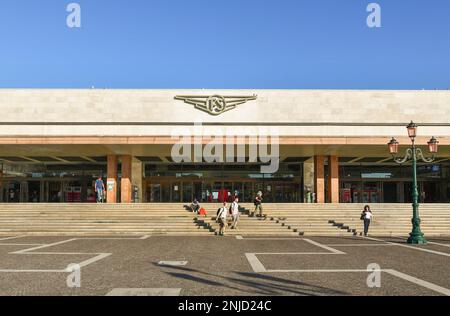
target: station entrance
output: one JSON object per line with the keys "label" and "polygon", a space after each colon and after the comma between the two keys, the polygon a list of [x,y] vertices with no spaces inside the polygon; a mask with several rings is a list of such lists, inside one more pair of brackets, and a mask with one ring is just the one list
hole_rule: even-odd
{"label": "station entrance", "polygon": [[93,182],[96,179],[86,178],[78,178],[74,179],[54,180],[49,179],[33,180],[13,179],[2,182],[2,189],[0,193],[0,202],[7,203],[75,203],[96,202],[95,193],[93,187]]}
{"label": "station entrance", "polygon": [[261,174],[259,165],[179,165],[146,165],[146,175],[144,183],[146,202],[190,202],[196,199],[201,202],[208,203],[229,201],[238,196],[241,202],[252,202],[258,191],[263,193],[265,202],[276,203],[303,203],[303,179],[302,174],[303,168],[302,164],[294,164],[282,165],[276,174]]}

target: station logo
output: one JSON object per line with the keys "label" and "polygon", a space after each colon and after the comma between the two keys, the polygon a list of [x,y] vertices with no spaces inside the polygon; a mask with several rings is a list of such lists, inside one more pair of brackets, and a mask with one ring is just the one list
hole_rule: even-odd
{"label": "station logo", "polygon": [[181,100],[188,104],[194,105],[196,109],[203,111],[213,116],[217,116],[233,109],[240,105],[248,102],[257,99],[257,95],[249,96],[229,96],[214,95],[210,96],[176,96],[175,99],[177,100]]}

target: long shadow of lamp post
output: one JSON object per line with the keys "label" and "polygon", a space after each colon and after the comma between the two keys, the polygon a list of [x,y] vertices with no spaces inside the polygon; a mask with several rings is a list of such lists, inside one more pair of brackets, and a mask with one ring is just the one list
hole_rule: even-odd
{"label": "long shadow of lamp post", "polygon": [[432,137],[428,143],[428,147],[432,157],[427,159],[420,148],[416,147],[415,141],[418,126],[413,121],[407,126],[408,134],[412,142],[412,146],[406,150],[406,155],[402,158],[397,157],[399,146],[399,142],[394,138],[388,143],[389,151],[393,157],[396,163],[401,164],[412,161],[413,175],[413,184],[412,189],[413,207],[412,230],[407,241],[410,244],[426,244],[427,242],[421,230],[420,226],[421,220],[419,214],[419,197],[417,179],[417,161],[421,160],[426,163],[430,163],[434,162],[438,151],[438,145],[439,143],[435,137]]}

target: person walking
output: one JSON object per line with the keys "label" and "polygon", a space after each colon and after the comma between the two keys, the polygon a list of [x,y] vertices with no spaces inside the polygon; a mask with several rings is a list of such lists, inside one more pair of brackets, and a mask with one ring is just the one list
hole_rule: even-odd
{"label": "person walking", "polygon": [[369,205],[366,205],[364,208],[363,212],[361,214],[361,220],[363,220],[364,224],[364,236],[368,236],[369,227],[373,216],[373,214],[371,210]]}
{"label": "person walking", "polygon": [[262,205],[262,193],[263,192],[259,191],[256,196],[254,202],[255,208],[250,217],[254,217],[258,210],[259,210],[259,214],[257,214],[257,217],[262,217],[263,212]]}
{"label": "person walking", "polygon": [[225,227],[227,224],[227,212],[228,214],[227,203],[225,202],[223,202],[223,207],[220,208],[217,214],[217,222],[218,222],[220,226],[219,233],[220,236],[224,236],[225,231]]}
{"label": "person walking", "polygon": [[95,190],[97,197],[97,203],[103,203],[104,198],[105,186],[103,181],[101,177],[99,177],[95,182]]}
{"label": "person walking", "polygon": [[231,206],[232,224],[231,229],[237,229],[237,225],[239,220],[240,215],[239,208],[239,203],[238,205],[239,200],[236,196]]}

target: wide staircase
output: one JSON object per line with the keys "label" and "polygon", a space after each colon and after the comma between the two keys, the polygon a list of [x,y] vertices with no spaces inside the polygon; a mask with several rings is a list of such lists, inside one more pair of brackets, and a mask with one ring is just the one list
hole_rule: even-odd
{"label": "wide staircase", "polygon": [[[288,229],[276,220],[271,220],[265,213],[263,217],[249,217],[250,210],[253,204],[240,204],[240,213],[241,213],[238,224],[236,229],[231,229],[231,217],[228,221],[228,224],[225,230],[225,235],[229,235],[234,236],[238,235],[243,236],[274,236],[285,237],[300,236],[297,232]],[[218,235],[220,226],[216,221],[217,210],[221,207],[221,204],[211,204],[204,206],[207,211],[208,217],[198,217],[197,221],[204,223],[204,225],[211,229],[211,231]]]}
{"label": "wide staircase", "polygon": [[[408,204],[375,204],[371,206],[373,217],[370,226],[369,235],[378,236],[408,236],[412,229],[412,225],[411,221],[412,215],[412,205]],[[421,204],[419,210],[421,221],[421,230],[427,236],[450,236],[450,204]],[[360,220],[360,213],[364,206],[360,204],[357,210],[346,209],[344,212],[347,216],[340,216],[335,218],[335,223],[351,231],[356,235],[363,235],[363,221]]]}
{"label": "wide staircase", "polygon": [[342,226],[336,224],[333,220],[344,218],[346,218],[339,213],[342,211],[341,205],[323,204],[265,204],[263,207],[265,212],[270,220],[277,222],[287,229],[296,233],[301,236],[352,236],[353,232],[348,229],[342,229]]}
{"label": "wide staircase", "polygon": [[[270,219],[278,221],[290,229],[304,236],[339,236],[362,235],[363,231],[363,223],[360,219],[360,214],[365,204],[264,204],[264,210]],[[371,204],[371,208],[374,216],[370,227],[369,234],[375,236],[407,236],[411,230],[412,205],[408,204]],[[426,236],[450,236],[450,204],[422,204],[420,207],[421,227]]]}
{"label": "wide staircase", "polygon": [[[0,204],[0,236],[31,235],[55,235],[84,236],[119,235],[166,235],[201,236],[218,234],[219,226],[215,220],[217,210],[221,204],[206,204],[202,205],[207,211],[207,217],[202,217],[190,212],[184,203],[156,203],[154,204]],[[260,218],[247,216],[254,207],[250,202],[241,205],[241,217],[236,231],[227,227],[226,235],[257,236],[347,236],[361,235],[363,228],[360,214],[364,204],[263,204],[264,216]],[[411,229],[412,208],[410,204],[370,204],[374,215],[369,232],[370,236],[407,236]],[[419,209],[422,222],[421,227],[426,236],[450,236],[450,204],[422,204]]]}
{"label": "wide staircase", "polygon": [[169,204],[159,203],[157,204],[0,204],[0,235],[6,236],[15,235],[68,235],[72,236],[131,235],[212,235],[211,231],[195,221],[195,216],[184,208],[184,204]]}

